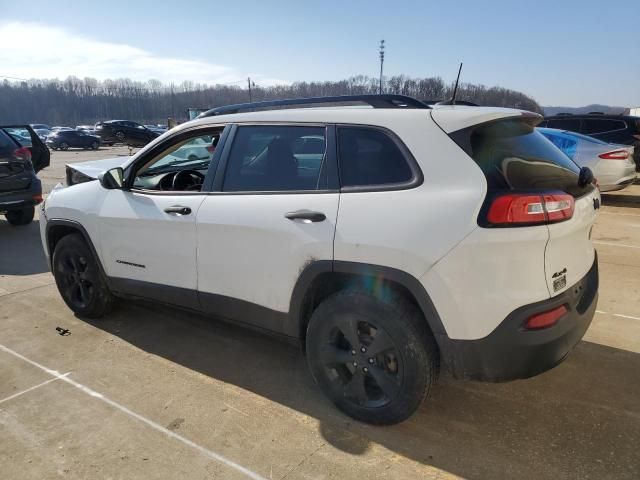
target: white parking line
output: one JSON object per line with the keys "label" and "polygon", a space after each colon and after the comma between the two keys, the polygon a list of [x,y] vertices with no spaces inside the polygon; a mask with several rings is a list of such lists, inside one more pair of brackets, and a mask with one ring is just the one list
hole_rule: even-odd
{"label": "white parking line", "polygon": [[51,381],[59,379],[77,388],[92,397],[96,398],[145,424],[158,431],[193,448],[206,456],[223,464],[241,473],[254,480],[266,480],[266,478],[230,460],[223,456],[203,447],[188,439],[130,410],[126,407],[110,399],[86,386],[67,377],[68,374],[61,374],[55,370],[50,369],[34,361],[29,359],[5,346],[0,343],[0,350],[4,351],[46,372],[54,377]]}
{"label": "white parking line", "polygon": [[640,320],[640,317],[633,316],[621,314],[613,313],[597,310],[596,309],[596,313],[611,315],[617,317],[625,318],[627,319]]}
{"label": "white parking line", "polygon": [[[48,384],[55,381],[59,380],[60,379],[56,377],[43,382],[37,385],[31,387],[0,400],[0,404],[13,399],[19,396],[32,391],[38,388]],[[68,373],[61,375],[61,377],[66,377],[69,373],[68,371]]]}
{"label": "white parking line", "polygon": [[622,244],[610,242],[594,241],[592,242],[595,244],[614,246],[640,249],[640,246],[634,245]]}

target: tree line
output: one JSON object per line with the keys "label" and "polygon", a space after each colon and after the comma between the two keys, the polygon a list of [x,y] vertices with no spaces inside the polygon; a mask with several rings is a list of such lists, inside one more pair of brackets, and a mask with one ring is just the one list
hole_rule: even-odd
{"label": "tree line", "polygon": [[[157,80],[143,82],[126,79],[105,80],[101,81],[91,78],[82,79],[71,76],[64,80],[36,79],[21,81],[4,80],[0,85],[0,124],[45,123],[52,125],[67,125],[92,124],[100,120],[119,119],[133,120],[143,123],[166,123],[169,117],[181,122],[187,120],[187,108],[210,108],[229,104],[276,99],[342,95],[375,94],[379,91],[378,79],[360,75],[339,81],[329,81],[295,82],[289,85],[259,86],[254,84],[249,88],[236,85],[208,85],[186,81],[176,85],[166,85]],[[483,106],[512,107],[538,112],[543,110],[534,99],[520,92],[500,87],[490,87],[466,83],[459,86],[457,98],[473,102]],[[384,93],[402,94],[423,100],[441,100],[450,98],[454,85],[445,83],[440,77],[420,78],[411,78],[404,75],[386,77],[383,88]]]}

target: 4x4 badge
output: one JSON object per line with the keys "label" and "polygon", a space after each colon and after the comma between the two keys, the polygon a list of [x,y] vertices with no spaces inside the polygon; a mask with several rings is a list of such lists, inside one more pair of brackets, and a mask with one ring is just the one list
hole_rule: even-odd
{"label": "4x4 badge", "polygon": [[560,271],[553,274],[552,277],[552,278],[556,278],[567,273],[567,268],[565,267],[564,269]]}

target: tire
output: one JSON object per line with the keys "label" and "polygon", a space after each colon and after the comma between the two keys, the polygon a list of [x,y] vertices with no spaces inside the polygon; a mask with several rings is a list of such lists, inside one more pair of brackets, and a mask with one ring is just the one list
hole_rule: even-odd
{"label": "tire", "polygon": [[386,295],[384,300],[359,290],[343,290],[334,294],[321,303],[311,316],[306,335],[307,361],[311,374],[326,396],[341,410],[351,417],[367,423],[385,425],[398,423],[406,419],[416,411],[426,397],[437,376],[438,360],[438,350],[435,341],[418,309],[411,303],[398,296]]}
{"label": "tire", "polygon": [[33,220],[35,213],[35,207],[30,207],[24,208],[22,209],[12,210],[5,213],[5,217],[10,224],[14,226],[22,226],[30,224]]}
{"label": "tire", "polygon": [[92,150],[98,150],[99,148],[99,143],[96,141],[95,141],[90,145],[92,146],[90,146]]}
{"label": "tire", "polygon": [[59,149],[63,150],[65,151],[69,149],[69,144],[65,142],[61,142],[59,145]]}
{"label": "tire", "polygon": [[110,311],[113,303],[113,297],[99,269],[98,261],[82,236],[78,232],[63,237],[57,244],[54,251],[52,264],[55,281],[62,298],[70,309],[79,316],[91,318],[101,318]]}
{"label": "tire", "polygon": [[118,140],[120,142],[124,142],[125,136],[124,132],[120,131],[117,131],[115,134],[115,136]]}

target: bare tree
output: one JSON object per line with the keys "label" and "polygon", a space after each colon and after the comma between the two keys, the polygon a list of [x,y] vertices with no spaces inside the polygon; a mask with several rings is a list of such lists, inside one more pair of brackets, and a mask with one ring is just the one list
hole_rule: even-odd
{"label": "bare tree", "polygon": [[[136,120],[145,123],[164,123],[169,116],[175,115],[180,122],[186,120],[187,108],[207,108],[248,101],[248,91],[236,85],[207,85],[186,81],[178,85],[164,85],[157,79],[141,82],[123,78],[100,81],[89,77],[82,79],[72,76],[64,80],[50,80],[34,79],[16,82],[5,80],[0,84],[0,123],[44,123],[66,125],[77,125],[115,118]],[[377,94],[378,90],[378,79],[360,75],[343,80],[327,81],[296,82],[290,85],[278,85],[266,87],[258,85],[252,87],[253,101],[333,95]],[[543,111],[535,100],[521,92],[498,87],[487,87],[483,85],[461,84],[458,93],[458,99],[472,101],[480,105],[504,107],[514,107],[539,112]],[[411,78],[404,75],[399,75],[386,78],[386,92],[407,95],[423,100],[447,100],[452,94],[453,86],[446,86],[441,78]]]}

